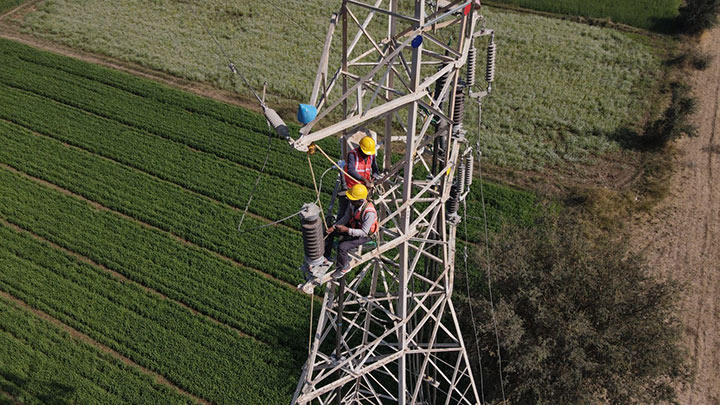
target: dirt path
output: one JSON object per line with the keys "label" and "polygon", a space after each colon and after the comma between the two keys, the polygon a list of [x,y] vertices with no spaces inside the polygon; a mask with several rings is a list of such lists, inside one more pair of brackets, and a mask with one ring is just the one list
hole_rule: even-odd
{"label": "dirt path", "polygon": [[680,394],[681,404],[720,404],[720,183],[720,122],[718,115],[720,96],[720,27],[703,36],[700,46],[703,51],[714,55],[714,61],[706,71],[696,71],[690,79],[699,104],[695,122],[699,130],[699,137],[684,139],[678,142],[677,170],[671,181],[669,195],[657,208],[651,217],[638,218],[638,223],[633,226],[637,244],[646,256],[650,265],[659,275],[680,281],[687,284],[687,294],[681,305],[681,318],[684,322],[686,344],[697,374],[695,381]]}

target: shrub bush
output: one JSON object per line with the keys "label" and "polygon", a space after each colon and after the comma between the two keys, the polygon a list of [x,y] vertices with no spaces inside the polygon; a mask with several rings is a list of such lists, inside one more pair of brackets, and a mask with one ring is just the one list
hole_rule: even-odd
{"label": "shrub bush", "polygon": [[693,35],[700,33],[716,24],[720,10],[720,0],[685,0],[685,5],[680,8],[678,19],[681,28],[686,32]]}
{"label": "shrub bush", "polygon": [[666,110],[662,117],[650,123],[646,129],[643,139],[646,146],[653,148],[660,148],[665,146],[671,141],[684,136],[694,137],[698,135],[696,126],[689,122],[689,118],[695,111],[697,106],[696,99],[690,95],[691,90],[689,86],[685,84],[676,82],[671,84],[670,89],[672,94],[670,104]]}
{"label": "shrub bush", "polygon": [[[493,241],[490,256],[494,298],[506,396],[511,404],[655,403],[674,400],[677,383],[687,381],[690,375],[685,361],[680,323],[674,312],[680,289],[675,283],[657,280],[648,275],[648,269],[640,257],[627,253],[626,243],[588,241],[571,221],[552,219],[532,229],[507,228]],[[477,322],[485,399],[492,404],[501,401],[495,334],[485,280],[471,278],[473,307]],[[468,307],[465,303],[460,315],[470,356],[474,364],[478,364]],[[481,375],[479,370],[475,370],[476,377]]]}

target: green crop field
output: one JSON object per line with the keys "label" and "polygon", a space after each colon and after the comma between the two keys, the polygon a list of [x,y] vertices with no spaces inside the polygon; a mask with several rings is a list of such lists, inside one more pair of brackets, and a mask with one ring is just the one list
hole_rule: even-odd
{"label": "green crop field", "polygon": [[[484,8],[488,26],[497,31],[498,59],[495,93],[486,103],[483,115],[485,124],[480,134],[481,148],[490,163],[515,168],[538,169],[587,160],[607,152],[620,150],[617,134],[637,127],[650,111],[663,75],[662,51],[646,40],[613,30],[549,18]],[[23,28],[26,32],[71,46],[129,61],[192,80],[205,81],[225,89],[235,89],[247,93],[232,77],[211,38],[204,31],[203,24],[207,25],[256,89],[267,79],[271,99],[306,101],[310,92],[330,13],[339,7],[338,0],[270,0],[245,4],[223,0],[203,2],[180,2],[168,0],[134,0],[117,2],[110,8],[102,0],[46,0],[24,19]],[[220,144],[206,145],[207,139],[197,139],[192,145],[231,158],[236,152]],[[476,111],[472,107],[467,115],[468,128],[475,134]],[[116,106],[107,105],[106,110],[97,113],[104,116],[115,114]],[[168,128],[142,128],[151,132],[167,134]],[[143,119],[140,114],[153,115],[151,110],[136,112],[131,119]],[[626,4],[651,4],[647,2],[622,2]]]}
{"label": "green crop field", "polygon": [[682,0],[637,0],[633,1],[621,0],[597,0],[593,1],[583,0],[494,0],[490,3],[505,3],[535,10],[578,16],[607,19],[641,28],[662,31],[666,31],[673,23],[678,14],[678,9]]}
{"label": "green crop field", "polygon": [[[0,297],[0,392],[0,403],[13,403],[12,399],[28,404],[35,403],[88,403],[121,404],[125,403],[146,404],[156,404],[161,402],[192,403],[189,399],[158,383],[139,371],[87,344],[71,337],[67,332],[19,307],[4,297]],[[15,263],[18,274],[31,269],[29,262]],[[0,227],[0,235],[12,237],[6,234],[6,228]],[[8,252],[4,248],[0,254],[4,260]],[[11,264],[15,258],[0,263]]]}
{"label": "green crop field", "polygon": [[11,9],[23,3],[23,0],[0,0],[0,13],[2,13]]}
{"label": "green crop field", "polygon": [[[263,117],[248,111],[166,87],[150,81],[0,39],[0,289],[0,293],[11,296],[109,348],[191,394],[214,403],[277,404],[288,403],[306,355],[310,300],[293,287],[302,279],[297,269],[304,258],[297,220],[241,236],[236,229],[251,186],[260,170],[269,133]],[[9,398],[26,403],[42,403],[49,394],[73,403],[194,402],[192,398],[153,381],[136,366],[128,366],[88,344],[78,342],[50,324],[0,296],[0,339],[9,336],[9,345],[0,345],[0,401]],[[305,155],[291,151],[284,142],[273,138],[271,159],[245,224],[250,228],[285,216],[315,197]],[[487,182],[484,187],[490,229],[497,229],[503,221],[532,225],[540,209],[534,195]],[[469,241],[483,242],[480,181],[474,181],[468,208]],[[317,170],[330,165],[316,154],[312,158]],[[337,156],[337,145],[331,139],[322,145]]]}

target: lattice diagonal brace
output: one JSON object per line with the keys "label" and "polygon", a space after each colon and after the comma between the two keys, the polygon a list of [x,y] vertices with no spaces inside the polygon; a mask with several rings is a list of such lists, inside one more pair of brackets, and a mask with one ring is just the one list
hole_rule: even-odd
{"label": "lattice diagonal brace", "polygon": [[[377,185],[373,199],[381,220],[377,246],[351,256],[353,271],[340,281],[328,281],[316,332],[292,404],[480,404],[478,394],[451,296],[453,289],[457,216],[446,208],[456,171],[465,154],[470,153],[461,124],[456,119],[455,99],[463,99],[460,77],[475,39],[493,32],[477,26],[481,20],[479,0],[442,1],[410,0],[399,5],[397,0],[373,0],[372,4],[354,0],[344,0],[340,12],[332,17],[310,101],[319,110],[316,118],[301,129],[301,136],[290,145],[303,152],[314,142],[335,135],[349,136],[358,129],[381,128],[385,172]],[[340,58],[330,57],[337,24],[341,33]],[[333,72],[328,70],[331,59],[341,65]],[[397,158],[404,145],[404,156]]]}

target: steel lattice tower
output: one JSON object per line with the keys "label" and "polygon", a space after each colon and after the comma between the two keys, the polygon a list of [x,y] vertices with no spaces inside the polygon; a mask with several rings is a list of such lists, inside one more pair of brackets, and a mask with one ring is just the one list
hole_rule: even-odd
{"label": "steel lattice tower", "polygon": [[[331,20],[310,102],[319,109],[317,117],[301,129],[301,136],[290,145],[305,152],[312,143],[330,136],[343,135],[346,139],[360,128],[377,128],[384,147],[384,173],[376,189],[374,201],[381,221],[377,245],[351,256],[353,271],[338,282],[324,276],[325,293],[316,332],[292,404],[349,404],[480,404],[478,394],[451,295],[453,291],[458,200],[465,199],[469,187],[462,172],[472,153],[462,128],[465,95],[481,99],[489,90],[471,94],[462,82],[470,68],[474,77],[474,44],[479,37],[494,37],[493,32],[483,27],[479,0],[447,1],[408,0],[399,5],[397,0],[373,0],[372,5],[358,0],[344,0],[341,10]],[[337,25],[341,33],[339,58],[330,58]],[[328,76],[331,60],[341,66]],[[486,81],[493,81],[490,67]],[[373,36],[380,31],[385,37]]]}

